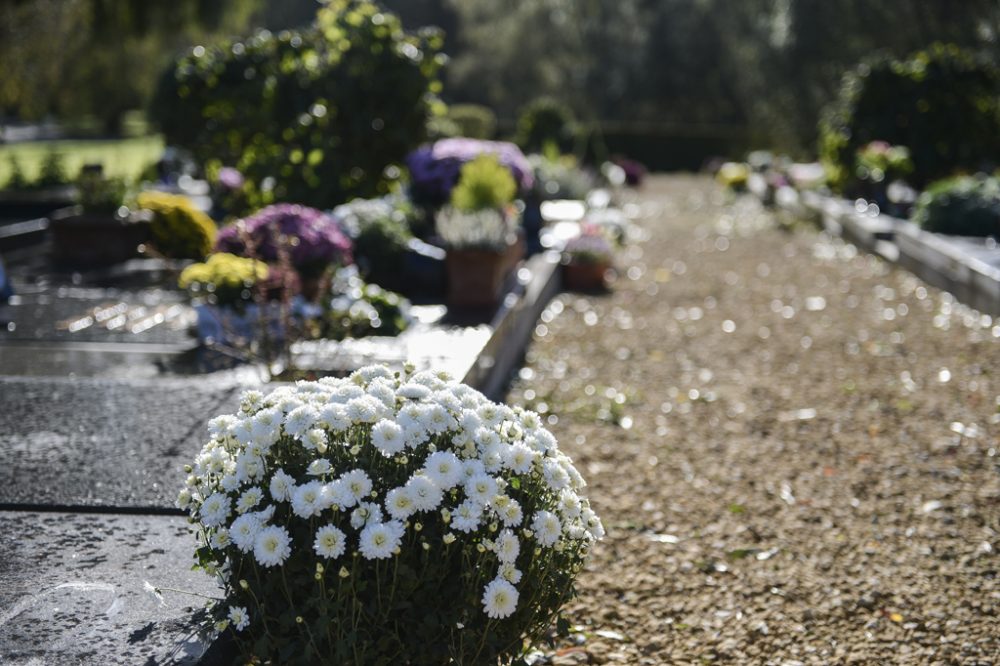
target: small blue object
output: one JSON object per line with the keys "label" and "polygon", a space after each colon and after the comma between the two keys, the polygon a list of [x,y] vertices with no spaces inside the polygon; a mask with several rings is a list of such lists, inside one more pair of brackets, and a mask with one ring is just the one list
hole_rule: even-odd
{"label": "small blue object", "polygon": [[2,260],[0,260],[0,302],[6,303],[14,293],[13,289],[4,267]]}

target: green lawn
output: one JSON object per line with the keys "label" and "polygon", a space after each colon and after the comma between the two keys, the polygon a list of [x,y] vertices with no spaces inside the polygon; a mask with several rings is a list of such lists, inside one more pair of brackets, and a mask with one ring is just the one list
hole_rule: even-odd
{"label": "green lawn", "polygon": [[111,140],[63,140],[20,143],[0,146],[0,188],[8,181],[11,169],[10,158],[14,155],[27,179],[32,180],[37,176],[40,167],[47,154],[53,151],[62,156],[65,169],[70,178],[74,178],[85,163],[103,163],[105,175],[123,177],[130,180],[137,178],[148,165],[160,158],[164,147],[162,137],[155,135],[145,137]]}

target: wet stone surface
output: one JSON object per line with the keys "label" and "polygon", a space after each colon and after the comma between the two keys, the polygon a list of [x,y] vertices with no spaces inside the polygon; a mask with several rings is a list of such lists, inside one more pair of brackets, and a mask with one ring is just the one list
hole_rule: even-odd
{"label": "wet stone surface", "polygon": [[203,573],[190,571],[194,539],[184,518],[64,514],[60,513],[0,512],[0,617],[0,663],[9,666],[37,666],[43,664],[197,664],[208,644],[198,632],[197,618],[201,616],[207,599],[165,590],[157,597],[147,586],[178,589],[207,596],[221,595],[215,581]]}
{"label": "wet stone surface", "polygon": [[44,379],[0,377],[0,504],[172,507],[177,491],[183,481],[182,466],[190,462],[203,445],[205,422],[217,414],[237,408],[239,388],[232,385],[219,385],[203,380],[108,381],[93,379]]}

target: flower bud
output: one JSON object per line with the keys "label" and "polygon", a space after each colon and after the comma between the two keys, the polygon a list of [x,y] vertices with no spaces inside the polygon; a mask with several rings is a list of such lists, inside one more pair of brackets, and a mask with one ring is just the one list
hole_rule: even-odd
{"label": "flower bud", "polygon": [[455,535],[454,534],[449,532],[444,535],[443,540],[445,544],[449,544],[453,543],[456,539]]}
{"label": "flower bud", "polygon": [[338,574],[340,578],[344,578],[345,579],[349,577],[350,576],[350,572],[349,571],[346,567],[342,566]]}
{"label": "flower bud", "polygon": [[239,582],[239,586],[244,590],[248,590],[249,588],[249,583],[245,579],[241,579]]}

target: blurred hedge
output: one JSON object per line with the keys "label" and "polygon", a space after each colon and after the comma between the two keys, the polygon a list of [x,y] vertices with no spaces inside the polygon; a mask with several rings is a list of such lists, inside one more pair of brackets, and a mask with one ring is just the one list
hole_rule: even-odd
{"label": "blurred hedge", "polygon": [[428,116],[440,111],[438,102],[441,35],[431,29],[416,35],[405,33],[397,16],[381,11],[376,3],[365,0],[333,0],[319,10],[315,23],[304,29],[273,34],[262,30],[249,37],[208,48],[196,47],[163,72],[151,110],[169,144],[189,149],[202,164],[213,160],[236,167],[247,177],[249,202],[258,206],[277,201],[292,201],[325,209],[355,197],[370,197],[385,193],[400,173],[398,168],[407,152],[424,141]]}
{"label": "blurred hedge", "polygon": [[993,166],[1000,155],[1000,70],[992,60],[960,49],[953,45],[935,44],[928,49],[901,60],[879,55],[867,60],[845,77],[839,99],[826,110],[820,124],[820,153],[834,183],[843,185],[852,174],[858,149],[874,140],[909,147],[914,167],[912,178],[918,187],[961,170],[974,171]]}

